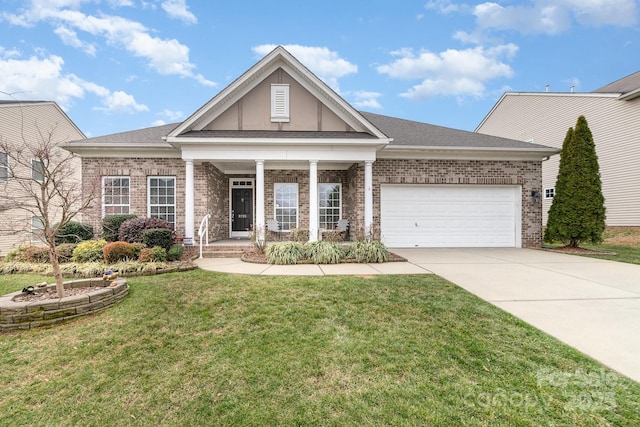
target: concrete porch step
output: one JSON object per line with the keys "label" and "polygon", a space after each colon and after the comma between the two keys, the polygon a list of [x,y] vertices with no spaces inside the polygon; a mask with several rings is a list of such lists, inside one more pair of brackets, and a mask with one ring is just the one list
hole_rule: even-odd
{"label": "concrete porch step", "polygon": [[[226,240],[211,243],[208,245],[203,246],[202,253],[203,258],[234,258],[241,257],[243,253],[252,249],[254,244],[247,240]],[[193,248],[195,256],[199,256],[199,246],[194,246]]]}

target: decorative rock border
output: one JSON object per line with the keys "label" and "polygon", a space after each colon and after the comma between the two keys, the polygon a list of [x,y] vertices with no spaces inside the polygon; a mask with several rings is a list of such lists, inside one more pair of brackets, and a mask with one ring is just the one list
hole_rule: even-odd
{"label": "decorative rock border", "polygon": [[[34,301],[17,302],[13,300],[16,296],[24,294],[20,291],[0,297],[0,331],[4,332],[28,329],[56,324],[78,317],[87,315],[104,309],[120,301],[128,295],[129,287],[125,279],[119,278],[112,281],[106,281],[94,278],[90,279],[77,280],[64,283],[65,288],[92,287],[99,287],[104,288],[91,292],[62,298]],[[55,283],[42,288],[36,288],[34,292],[44,292],[51,287],[55,288]],[[109,286],[114,282],[115,286]]]}

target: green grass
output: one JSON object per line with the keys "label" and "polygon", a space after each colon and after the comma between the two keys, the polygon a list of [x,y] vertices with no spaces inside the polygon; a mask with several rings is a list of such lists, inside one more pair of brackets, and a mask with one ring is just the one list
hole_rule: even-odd
{"label": "green grass", "polygon": [[[602,252],[602,255],[588,254],[579,254],[582,256],[628,263],[635,264],[640,264],[640,227],[608,227],[603,234],[603,243],[595,245],[586,243],[579,245],[584,248]],[[550,246],[557,247],[563,246],[559,242]]]}
{"label": "green grass", "polygon": [[[132,278],[129,297],[104,312],[51,328],[0,335],[0,425],[104,426],[299,425],[573,426],[640,425],[640,385],[619,376],[581,354],[437,276],[319,277],[269,277],[220,274],[198,271]],[[41,280],[39,276],[0,276],[0,295]]]}

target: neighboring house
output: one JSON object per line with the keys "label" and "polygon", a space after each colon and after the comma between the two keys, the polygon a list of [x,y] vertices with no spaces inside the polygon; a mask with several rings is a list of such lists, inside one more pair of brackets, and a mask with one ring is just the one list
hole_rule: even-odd
{"label": "neighboring house", "polygon": [[[607,226],[640,226],[640,179],[638,179],[640,167],[640,71],[589,93],[549,93],[528,93],[506,92],[476,129],[477,133],[516,139],[561,148],[568,128],[575,126],[579,116],[584,115],[592,132],[598,157],[606,208]],[[544,224],[554,195],[560,156],[556,156],[543,163],[543,192]]]}
{"label": "neighboring house", "polygon": [[542,213],[540,200],[542,159],[559,152],[553,148],[357,111],[283,48],[279,46],[181,123],[148,128],[69,143],[66,148],[82,156],[84,180],[103,179],[103,202],[94,213],[96,218],[113,213],[127,213],[164,218],[173,223],[189,245],[204,215],[211,213],[210,239],[245,238],[252,226],[260,233],[269,219],[277,219],[284,233],[297,227],[309,230],[310,240],[316,240],[323,230],[332,230],[340,219],[350,220],[352,237],[373,235],[391,247],[453,247],[457,246],[534,247],[541,245]]}
{"label": "neighboring house", "polygon": [[[0,140],[10,148],[20,149],[29,146],[41,146],[42,141],[46,140],[58,146],[62,143],[85,138],[83,134],[55,102],[43,101],[0,101]],[[42,219],[14,206],[25,195],[17,181],[19,177],[31,177],[35,180],[39,180],[41,164],[35,159],[23,159],[19,162],[12,162],[11,153],[4,152],[0,147],[0,257],[4,257],[10,249],[25,243],[41,243],[37,235],[42,226]],[[81,161],[77,158],[77,182],[81,181]],[[58,150],[62,153],[69,154],[59,148],[54,148],[52,155]],[[31,163],[31,171],[26,166],[21,167],[22,162],[27,164]],[[30,200],[24,200],[25,205]]]}

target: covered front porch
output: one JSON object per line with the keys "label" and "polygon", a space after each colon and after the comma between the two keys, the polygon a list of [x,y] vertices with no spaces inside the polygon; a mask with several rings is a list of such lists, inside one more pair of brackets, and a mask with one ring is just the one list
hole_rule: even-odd
{"label": "covered front porch", "polygon": [[[201,160],[185,159],[185,222],[184,239],[186,245],[197,243],[198,227],[205,216],[210,215],[207,229],[209,242],[231,239],[249,239],[249,232],[256,233],[256,238],[264,239],[268,232],[270,238],[290,239],[295,231],[303,230],[308,233],[308,241],[314,241],[321,238],[324,231],[334,230],[339,220],[348,220],[352,235],[370,236],[373,226],[372,159],[343,161],[329,160],[222,160],[214,159]],[[280,231],[274,236],[272,226],[276,220]]]}

